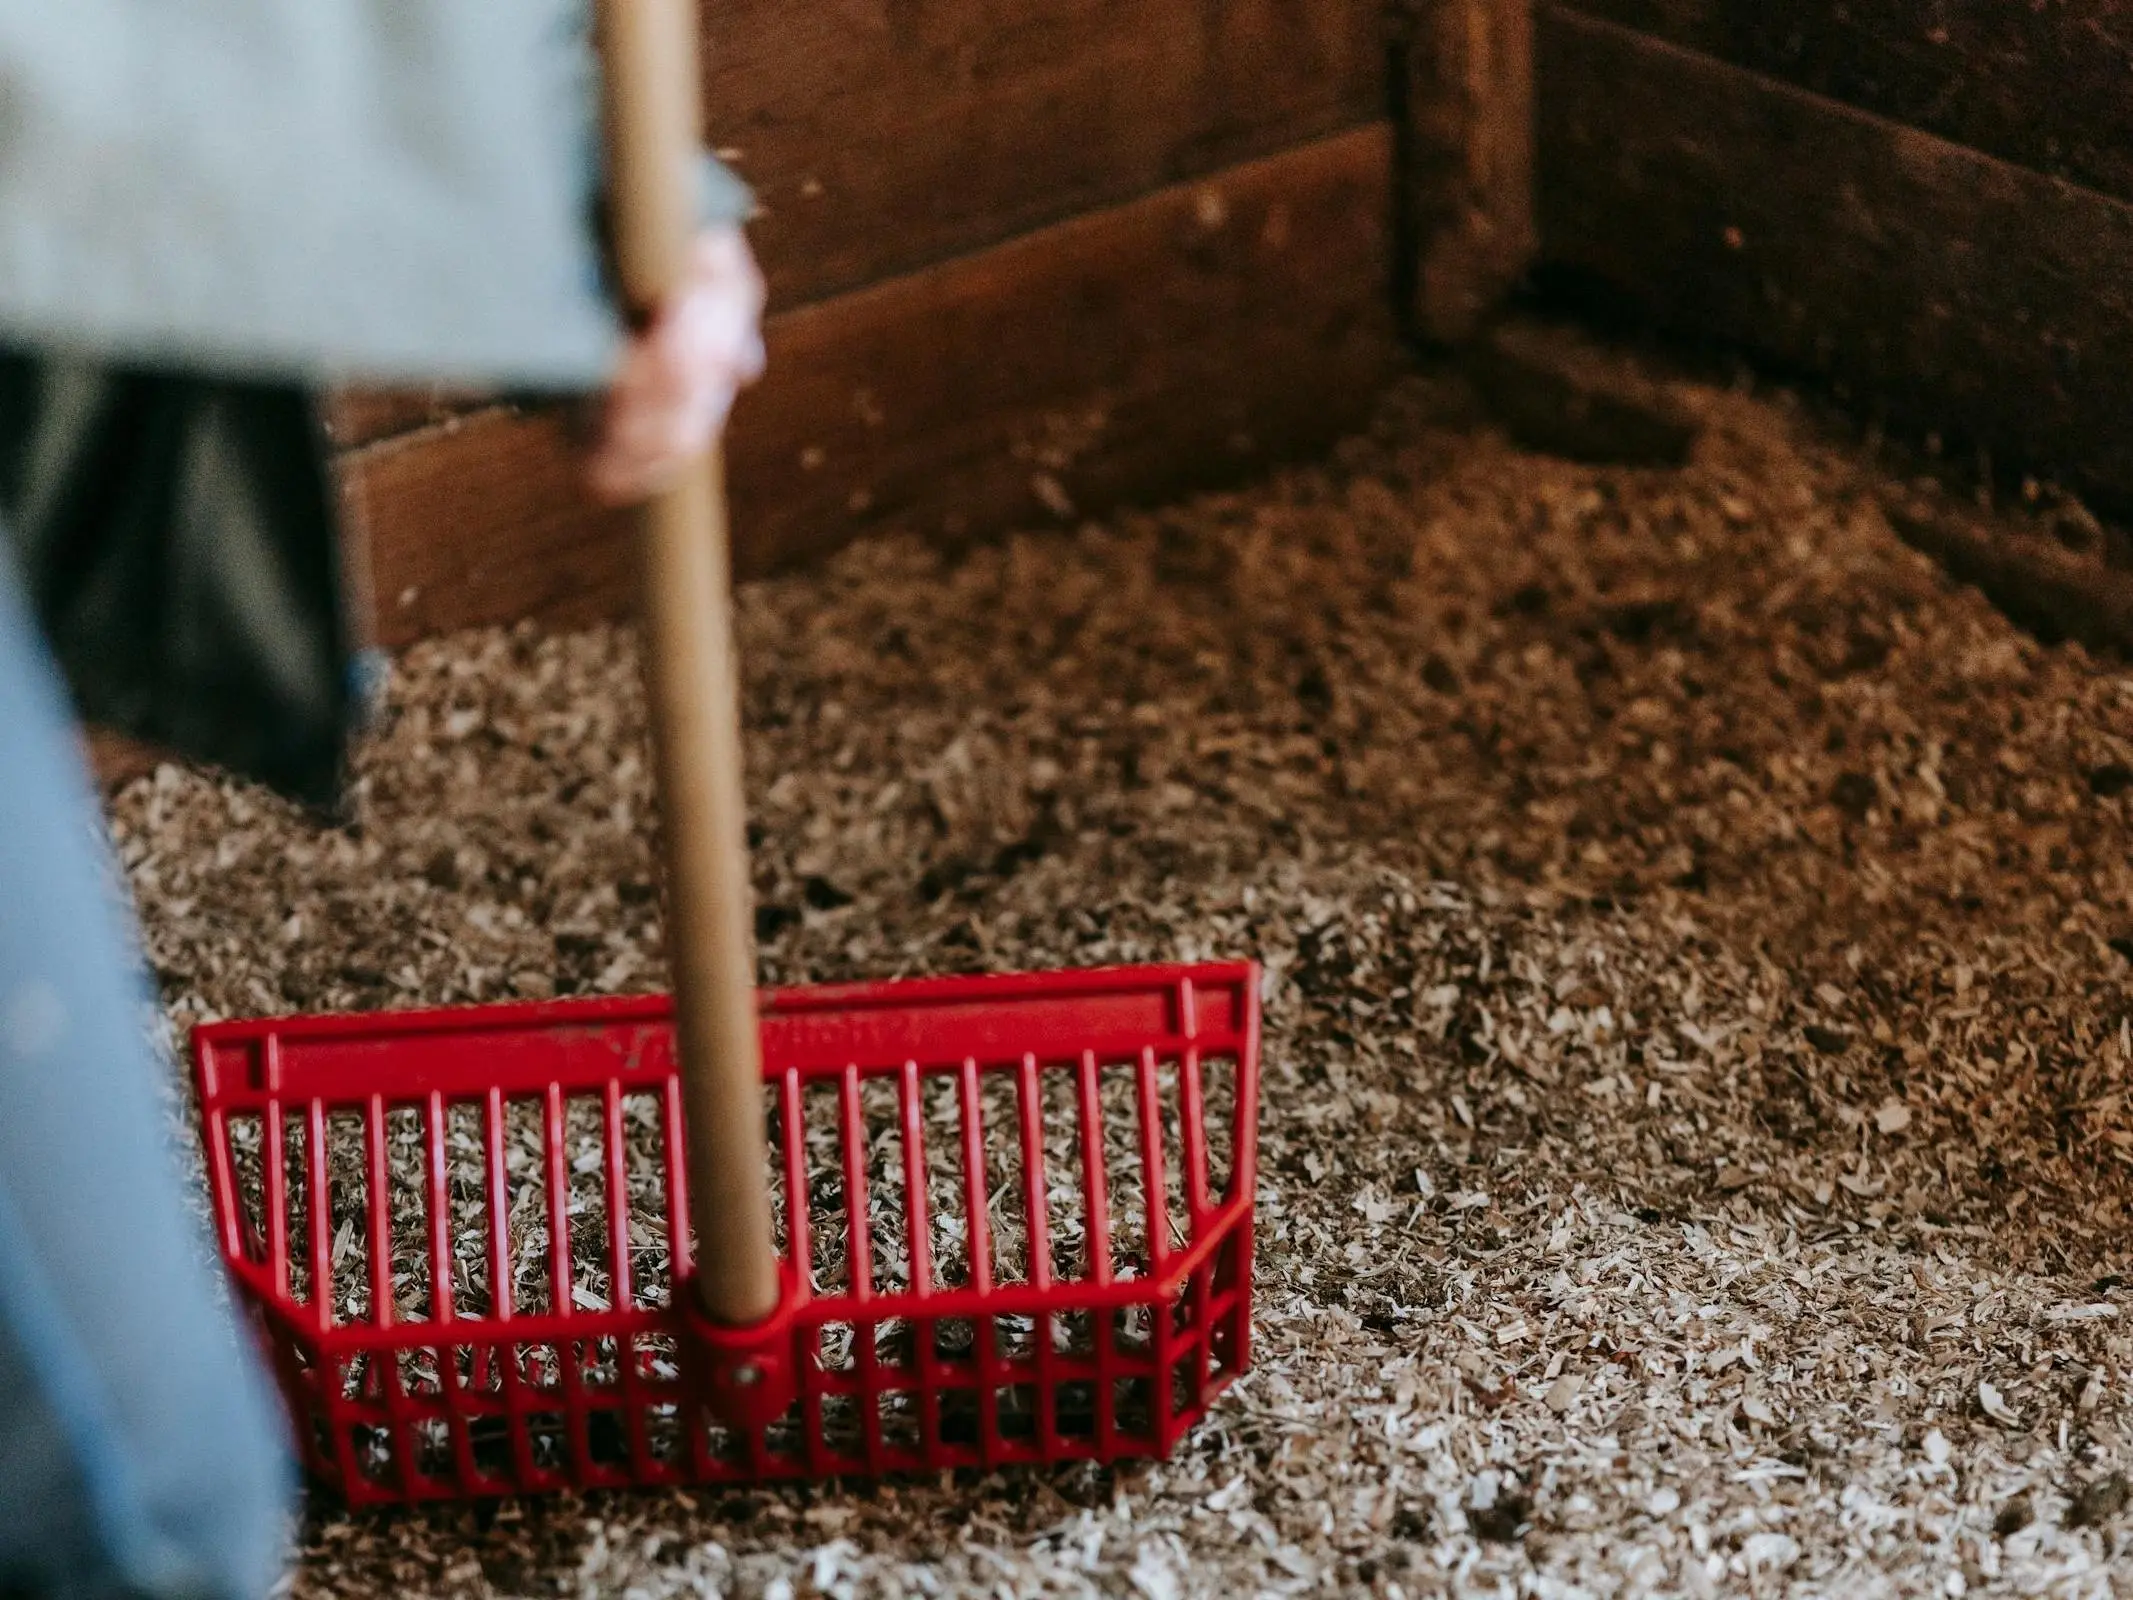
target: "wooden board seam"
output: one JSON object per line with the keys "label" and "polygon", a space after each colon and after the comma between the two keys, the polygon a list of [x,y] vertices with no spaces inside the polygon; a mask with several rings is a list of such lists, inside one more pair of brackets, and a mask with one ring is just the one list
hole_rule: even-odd
{"label": "wooden board seam", "polygon": [[1814,106],[1830,116],[1877,128],[1896,141],[1914,142],[1919,150],[1979,164],[2017,180],[2045,184],[2072,194],[2080,194],[2133,219],[2133,202],[1946,138],[1872,110],[1827,95],[1757,69],[1746,67],[1596,15],[1567,0],[1545,0],[1549,15],[1581,30],[1657,56],[1675,58],[1685,67],[1734,76],[1744,87]]}
{"label": "wooden board seam", "polygon": [[[1331,147],[1386,126],[1382,121],[1364,121],[1239,163],[1222,171],[1202,174],[1127,197],[1096,211],[1079,213],[1009,235],[977,249],[935,260],[886,276],[857,288],[773,312],[764,319],[766,342],[776,346],[789,331],[820,315],[843,315],[898,296],[919,281],[1046,236],[1063,237],[1066,231],[1085,226],[1102,227],[1108,215],[1181,190],[1203,189],[1246,170],[1287,157]],[[341,462],[353,465],[397,449],[420,448],[487,418],[531,415],[548,408],[495,398],[445,418],[353,446],[339,453]],[[1389,299],[1399,291],[1389,280],[1384,290]],[[1388,208],[1394,199],[1388,190]]]}
{"label": "wooden board seam", "polygon": [[2122,199],[2133,199],[2133,102],[2124,91],[2133,78],[2133,35],[2122,0],[2054,0],[2029,4],[1950,5],[1939,0],[1690,0],[1574,0],[1585,15],[1828,98],[2025,168]]}

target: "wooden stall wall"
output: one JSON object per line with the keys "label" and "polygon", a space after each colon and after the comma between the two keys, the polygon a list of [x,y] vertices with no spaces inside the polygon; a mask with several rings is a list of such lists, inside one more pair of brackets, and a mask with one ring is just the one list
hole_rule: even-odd
{"label": "wooden stall wall", "polygon": [[1545,259],[1628,300],[1657,319],[1841,381],[1898,424],[1965,438],[1999,466],[2050,473],[2111,507],[2133,508],[2133,23],[2126,0],[2021,0],[1977,5],[1944,0],[1541,0],[1537,14],[1538,207]]}
{"label": "wooden stall wall", "polygon": [[[708,138],[756,185],[764,212],[753,233],[772,288],[771,375],[737,412],[730,446],[739,565],[755,572],[824,552],[861,529],[895,523],[951,538],[1076,517],[1115,502],[1166,495],[1320,443],[1359,422],[1400,355],[1392,308],[1393,158],[1382,0],[849,0],[706,0]],[[379,638],[390,645],[455,627],[531,616],[564,624],[627,609],[632,554],[618,522],[579,494],[566,418],[428,395],[344,396],[334,415]]]}

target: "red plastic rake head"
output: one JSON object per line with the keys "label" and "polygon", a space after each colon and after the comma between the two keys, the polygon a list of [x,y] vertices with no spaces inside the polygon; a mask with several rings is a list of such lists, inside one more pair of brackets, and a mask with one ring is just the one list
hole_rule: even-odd
{"label": "red plastic rake head", "polygon": [[219,1024],[196,1030],[193,1047],[217,1222],[228,1265],[262,1323],[310,1471],[356,1504],[704,1481],[766,1480],[1164,1454],[1248,1360],[1258,1032],[1255,968],[1224,964],[766,992],[760,1025],[785,1297],[773,1317],[750,1330],[709,1329],[692,1311],[681,1114],[667,1001],[655,997]]}

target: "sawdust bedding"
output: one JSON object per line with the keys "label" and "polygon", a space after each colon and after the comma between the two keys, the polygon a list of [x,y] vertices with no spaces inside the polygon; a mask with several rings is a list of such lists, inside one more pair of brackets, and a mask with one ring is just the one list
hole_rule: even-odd
{"label": "sawdust bedding", "polygon": [[[763,975],[769,982],[1242,954],[1267,966],[1255,1368],[1168,1464],[966,1480],[604,1498],[362,1517],[311,1507],[293,1587],[301,1595],[1438,1594],[2126,1592],[2133,1590],[2127,1205],[2133,1186],[2126,981],[2133,926],[2133,675],[2024,635],[1897,540],[1882,506],[1920,493],[1777,398],[1680,384],[1703,437],[1681,470],[1579,465],[1519,451],[1468,413],[1455,385],[1414,382],[1335,461],[1239,492],[944,558],[909,540],[868,542],[819,572],[754,586],[742,603]],[[629,633],[473,633],[409,652],[360,766],[358,826],[326,830],[245,789],[167,767],[118,796],[113,818],[173,1028],[213,1016],[647,989],[662,971],[641,708]]]}

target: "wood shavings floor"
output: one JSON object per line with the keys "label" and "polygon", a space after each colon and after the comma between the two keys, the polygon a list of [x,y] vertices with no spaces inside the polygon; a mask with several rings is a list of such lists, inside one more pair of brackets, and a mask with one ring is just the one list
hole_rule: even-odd
{"label": "wood shavings floor", "polygon": [[[2025,636],[1898,541],[1879,508],[1896,485],[1777,399],[1683,386],[1707,431],[1683,471],[1587,467],[1520,453],[1419,382],[1334,463],[1173,510],[1026,538],[952,562],[894,540],[748,592],[743,605],[764,974],[772,981],[1248,953],[1269,968],[1256,1369],[1173,1461],[1157,1467],[771,1493],[642,1496],[356,1519],[312,1509],[294,1590],[323,1595],[1474,1594],[2133,1592],[2127,1203],[2133,1195],[2126,954],[2133,948],[2133,674]],[[256,794],[167,768],[119,797],[115,821],[172,1019],[646,988],[661,970],[635,657],[627,632],[461,636],[410,653],[361,769],[361,827],[324,832]]]}

